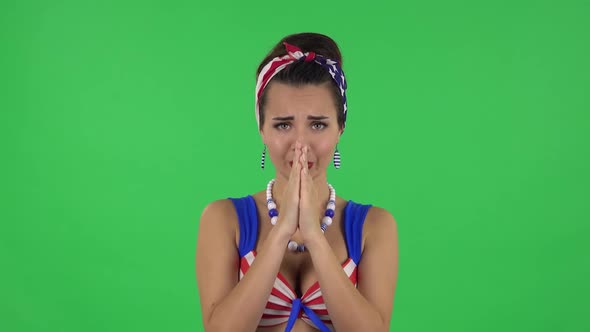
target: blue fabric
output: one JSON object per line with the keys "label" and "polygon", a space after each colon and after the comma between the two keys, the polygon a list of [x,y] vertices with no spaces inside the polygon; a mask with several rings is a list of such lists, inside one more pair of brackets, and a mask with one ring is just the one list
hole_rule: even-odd
{"label": "blue fabric", "polygon": [[[249,252],[255,249],[258,235],[258,219],[256,203],[251,195],[240,198],[231,198],[237,212],[240,231],[238,250],[241,258]],[[349,200],[344,210],[343,215],[344,233],[349,257],[358,265],[362,254],[362,233],[364,221],[367,213],[371,205],[363,205]],[[324,324],[316,313],[301,303],[301,298],[293,299],[291,312],[284,332],[290,332],[298,318],[301,309],[305,312],[318,329],[323,332],[330,332],[330,329]]]}
{"label": "blue fabric", "polygon": [[285,328],[285,332],[290,332],[293,327],[298,317],[299,312],[301,309],[302,304],[301,303],[301,298],[297,298],[292,301],[292,307],[289,318],[287,322],[287,324]]}
{"label": "blue fabric", "polygon": [[241,198],[229,198],[233,203],[238,216],[239,227],[240,231],[238,252],[239,251],[240,258],[244,256],[249,252],[255,249],[255,247],[258,235],[258,219],[256,205],[253,197],[249,195]]}
{"label": "blue fabric", "polygon": [[313,310],[302,304],[300,298],[295,298],[292,303],[292,307],[289,318],[286,325],[285,332],[290,332],[299,316],[299,312],[302,310],[308,315],[310,319],[320,331],[325,332],[331,332],[330,330]]}
{"label": "blue fabric", "polygon": [[[330,330],[319,317],[315,312],[303,304],[302,307],[304,311],[309,317],[318,329],[322,332],[331,332]],[[286,329],[285,332],[289,332]]]}
{"label": "blue fabric", "polygon": [[364,221],[369,208],[373,205],[367,205],[356,203],[350,200],[349,200],[343,212],[344,224],[344,233],[349,257],[354,261],[358,267],[361,258],[362,250],[362,233]]}

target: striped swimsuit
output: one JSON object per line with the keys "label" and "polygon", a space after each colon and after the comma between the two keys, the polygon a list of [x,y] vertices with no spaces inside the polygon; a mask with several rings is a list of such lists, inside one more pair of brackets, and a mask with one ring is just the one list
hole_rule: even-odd
{"label": "striped swimsuit", "polygon": [[[269,327],[287,323],[285,331],[290,331],[298,318],[323,332],[334,331],[318,282],[316,282],[298,299],[293,287],[279,271],[258,327]],[[231,198],[237,212],[240,230],[239,246],[240,264],[239,280],[241,280],[255,259],[256,254],[255,247],[257,240],[259,223],[257,209],[254,198],[249,195],[241,198]],[[357,267],[361,257],[362,243],[362,229],[365,217],[371,205],[363,205],[349,200],[343,212],[344,233],[349,257],[342,265],[343,269],[353,284],[357,287]]]}

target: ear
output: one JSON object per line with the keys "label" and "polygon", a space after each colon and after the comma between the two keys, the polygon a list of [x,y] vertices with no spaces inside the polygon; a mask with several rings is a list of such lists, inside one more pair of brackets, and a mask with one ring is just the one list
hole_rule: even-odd
{"label": "ear", "polygon": [[259,133],[261,137],[261,139],[264,145],[265,140],[266,142],[265,135],[262,129],[259,129]]}

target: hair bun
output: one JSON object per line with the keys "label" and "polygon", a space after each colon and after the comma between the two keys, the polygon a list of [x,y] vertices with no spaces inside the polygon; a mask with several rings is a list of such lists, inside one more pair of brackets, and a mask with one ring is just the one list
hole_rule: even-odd
{"label": "hair bun", "polygon": [[300,33],[288,35],[278,42],[260,64],[256,73],[257,76],[264,66],[273,58],[287,54],[283,42],[286,42],[300,48],[304,53],[310,51],[323,56],[339,63],[340,67],[342,67],[342,56],[339,48],[336,42],[331,38],[323,34],[306,32],[307,33]]}

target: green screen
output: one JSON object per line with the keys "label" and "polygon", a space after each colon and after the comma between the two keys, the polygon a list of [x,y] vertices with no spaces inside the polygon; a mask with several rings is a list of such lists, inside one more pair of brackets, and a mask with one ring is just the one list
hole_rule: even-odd
{"label": "green screen", "polygon": [[247,195],[262,190],[275,173],[271,163],[260,170],[261,141],[254,116],[255,71],[260,61],[282,36],[299,32],[321,32],[335,39],[341,47],[348,84],[348,126],[338,146],[343,161],[340,170],[329,167],[328,178],[343,198],[382,207],[394,214],[399,230],[399,274],[390,331],[590,331],[587,316],[590,293],[589,186],[590,4],[586,1],[472,1],[245,2],[149,1],[2,1],[0,5],[0,189],[0,331],[200,331],[202,324],[195,274],[195,253],[200,213],[213,200]]}

